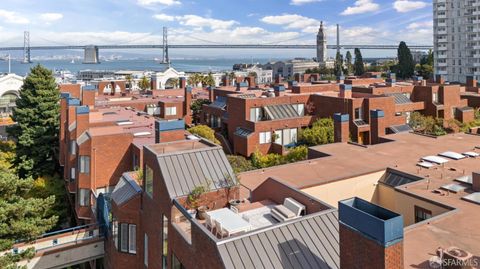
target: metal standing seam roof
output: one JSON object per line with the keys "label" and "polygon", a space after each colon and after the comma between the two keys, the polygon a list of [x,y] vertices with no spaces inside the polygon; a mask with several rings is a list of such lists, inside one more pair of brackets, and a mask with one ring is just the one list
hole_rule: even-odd
{"label": "metal standing seam roof", "polygon": [[224,188],[235,184],[229,179],[236,179],[234,172],[227,159],[225,154],[221,148],[217,147],[213,148],[201,149],[194,151],[180,152],[158,156],[158,161],[161,173],[171,199],[187,195],[197,186],[210,186],[210,190],[214,190]]}
{"label": "metal standing seam roof", "polygon": [[239,127],[238,126],[235,132],[235,136],[236,135],[243,137],[247,137],[253,134],[253,132],[247,129]]}
{"label": "metal standing seam roof", "polygon": [[357,127],[368,126],[369,124],[362,119],[357,119],[353,121],[354,123]]}
{"label": "metal standing seam roof", "polygon": [[256,98],[256,95],[254,94],[240,94],[235,96],[236,97],[246,99]]}
{"label": "metal standing seam roof", "polygon": [[387,171],[382,179],[382,182],[390,186],[394,187],[399,186],[417,181],[422,180],[423,178],[405,173],[391,169],[387,169]]}
{"label": "metal standing seam roof", "polygon": [[295,108],[290,104],[280,104],[276,105],[272,105],[266,106],[264,108],[267,114],[271,120],[281,119],[294,118],[298,117],[300,116]]}
{"label": "metal standing seam roof", "polygon": [[219,108],[221,109],[225,109],[227,104],[226,103],[227,100],[226,97],[222,96],[217,96],[216,100],[211,104],[210,105],[210,106]]}
{"label": "metal standing seam roof", "polygon": [[386,96],[389,96],[394,97],[395,103],[396,104],[405,104],[412,103],[412,102],[405,94],[401,93],[387,93]]}
{"label": "metal standing seam roof", "polygon": [[136,181],[126,174],[122,175],[122,176],[111,194],[111,197],[114,202],[118,205],[120,205],[128,201],[136,195],[142,192],[142,188],[138,185]]}
{"label": "metal standing seam roof", "polygon": [[321,269],[340,268],[339,237],[338,213],[335,209],[318,215],[307,217],[268,229],[218,243],[218,249],[225,268],[233,268],[237,269],[244,268],[268,269],[272,268],[304,268]]}

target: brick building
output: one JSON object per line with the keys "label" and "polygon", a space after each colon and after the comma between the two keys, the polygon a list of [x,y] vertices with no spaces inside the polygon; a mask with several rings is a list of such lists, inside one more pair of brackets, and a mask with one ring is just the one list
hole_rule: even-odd
{"label": "brick building", "polygon": [[461,98],[462,87],[458,85],[450,85],[428,84],[424,81],[409,83],[397,83],[394,75],[385,80],[378,77],[360,78],[346,78],[343,84],[318,81],[314,73],[296,77],[297,82],[277,84],[270,88],[249,87],[245,84],[239,83],[237,87],[220,87],[211,90],[209,97],[213,104],[203,106],[202,122],[215,129],[226,136],[233,147],[234,153],[249,157],[257,148],[263,153],[284,153],[285,148],[295,144],[300,129],[311,126],[316,119],[332,117],[336,114],[349,115],[348,134],[343,135],[342,143],[349,139],[360,144],[372,144],[381,142],[385,134],[411,130],[408,124],[411,113],[417,111],[427,116],[442,118],[447,122],[451,119],[456,119],[462,122],[469,122],[473,120],[473,109],[469,108],[467,100]]}

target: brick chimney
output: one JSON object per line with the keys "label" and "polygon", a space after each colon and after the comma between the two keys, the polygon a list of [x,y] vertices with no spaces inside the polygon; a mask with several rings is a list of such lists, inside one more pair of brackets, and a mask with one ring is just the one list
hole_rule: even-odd
{"label": "brick chimney", "polygon": [[82,96],[80,95],[81,89],[81,85],[79,84],[63,84],[59,85],[59,91],[62,92],[69,93],[70,95],[69,97],[75,98],[79,98]]}
{"label": "brick chimney", "polygon": [[274,92],[276,97],[283,96],[285,95],[285,86],[283,85],[275,85],[274,88]]}
{"label": "brick chimney", "polygon": [[472,175],[472,188],[474,192],[480,192],[480,172],[473,172]]}
{"label": "brick chimney", "polygon": [[347,114],[335,113],[333,117],[334,121],[334,142],[339,143],[349,142],[350,131],[349,133],[349,121],[350,117],[349,114]]}
{"label": "brick chimney", "polygon": [[439,84],[444,84],[445,82],[444,76],[442,75],[438,75],[438,73],[435,77],[435,82]]}
{"label": "brick chimney", "polygon": [[368,202],[362,199],[356,197],[338,202],[340,242],[340,268],[371,268],[404,269],[403,252],[403,217],[396,213]]}
{"label": "brick chimney", "polygon": [[228,75],[226,75],[222,77],[222,82],[223,86],[228,86],[232,85],[230,83],[230,79]]}
{"label": "brick chimney", "polygon": [[293,90],[291,89],[295,86],[298,86],[298,82],[294,80],[290,80],[289,82],[288,80],[288,89]]}
{"label": "brick chimney", "polygon": [[192,97],[192,89],[190,86],[186,86],[184,89],[184,102],[183,102],[185,117],[184,117],[186,125],[191,125],[192,123],[192,113],[191,109]]}
{"label": "brick chimney", "polygon": [[209,94],[209,101],[213,103],[215,100],[214,92],[214,88],[210,86],[206,88],[208,89],[207,90]]}
{"label": "brick chimney", "polygon": [[179,82],[180,85],[179,85],[181,89],[185,89],[186,87],[187,81],[185,77],[180,77]]}
{"label": "brick chimney", "polygon": [[275,82],[276,84],[280,84],[283,83],[283,78],[281,74],[277,74],[275,77]]}
{"label": "brick chimney", "polygon": [[348,99],[352,98],[352,85],[350,84],[340,84],[340,97],[343,98],[348,98]]}
{"label": "brick chimney", "polygon": [[295,73],[294,76],[294,80],[299,83],[303,81],[300,79],[302,79],[301,74],[297,73]]}
{"label": "brick chimney", "polygon": [[251,88],[255,88],[256,86],[255,77],[253,76],[249,76],[245,78],[245,80],[248,84],[248,87]]}
{"label": "brick chimney", "polygon": [[88,106],[77,106],[76,109],[76,134],[77,138],[79,136],[89,128],[89,114],[90,110]]}
{"label": "brick chimney", "polygon": [[159,143],[177,141],[185,139],[185,121],[182,119],[178,120],[171,121],[161,120],[155,120],[155,143]]}
{"label": "brick chimney", "polygon": [[477,87],[477,80],[473,77],[475,76],[467,76],[466,79],[466,86],[469,87]]}
{"label": "brick chimney", "polygon": [[381,136],[385,136],[385,124],[384,111],[382,110],[371,110],[370,113],[370,122],[371,144],[376,144],[380,143]]}
{"label": "brick chimney", "polygon": [[81,101],[82,105],[91,107],[92,109],[95,105],[95,98],[97,91],[96,87],[93,85],[86,85],[82,87],[82,99]]}

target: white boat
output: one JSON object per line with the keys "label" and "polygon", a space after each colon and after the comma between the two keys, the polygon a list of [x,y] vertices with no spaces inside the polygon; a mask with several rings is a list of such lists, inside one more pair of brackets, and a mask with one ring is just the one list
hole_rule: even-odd
{"label": "white boat", "polygon": [[74,58],[72,58],[71,63],[74,64],[75,63]]}

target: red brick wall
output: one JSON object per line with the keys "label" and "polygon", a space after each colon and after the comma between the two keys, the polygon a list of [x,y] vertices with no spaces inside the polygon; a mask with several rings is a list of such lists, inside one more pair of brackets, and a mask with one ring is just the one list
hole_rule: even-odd
{"label": "red brick wall", "polygon": [[403,240],[386,248],[377,243],[363,236],[340,223],[340,268],[361,268],[384,269],[404,269],[403,252]]}
{"label": "red brick wall", "polygon": [[81,90],[81,85],[79,84],[60,84],[59,89],[60,92],[66,92],[70,93],[71,97],[80,99],[81,98],[80,94]]}

